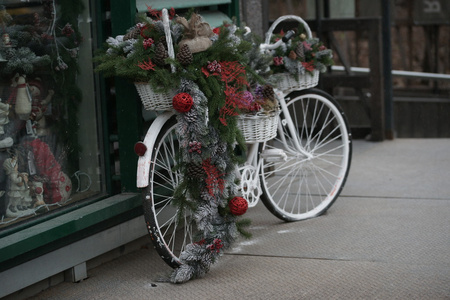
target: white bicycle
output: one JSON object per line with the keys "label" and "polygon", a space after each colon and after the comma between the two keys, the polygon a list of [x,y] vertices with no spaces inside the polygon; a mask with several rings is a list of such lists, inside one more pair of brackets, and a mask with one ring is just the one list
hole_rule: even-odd
{"label": "white bicycle", "polygon": [[[276,116],[276,130],[273,138],[262,141],[249,141],[246,162],[239,167],[241,194],[249,203],[249,207],[254,206],[261,200],[272,214],[284,221],[298,221],[318,216],[326,212],[338,197],[345,183],[350,167],[352,151],[352,142],[346,117],[336,100],[328,94],[320,90],[300,88],[275,89],[280,108],[280,114]],[[179,149],[175,113],[169,111],[159,115],[148,130],[144,140],[137,148],[141,148],[138,166],[137,184],[143,191],[144,213],[149,233],[157,251],[167,264],[174,268],[181,266],[179,256],[185,246],[193,242],[193,224],[187,211],[180,217],[175,206],[171,205],[174,192],[180,182],[180,175],[174,167]],[[268,36],[265,44],[260,45],[263,50],[277,47],[282,41],[270,45]],[[309,27],[305,24],[306,31],[310,37]],[[269,32],[278,24],[274,23]]]}

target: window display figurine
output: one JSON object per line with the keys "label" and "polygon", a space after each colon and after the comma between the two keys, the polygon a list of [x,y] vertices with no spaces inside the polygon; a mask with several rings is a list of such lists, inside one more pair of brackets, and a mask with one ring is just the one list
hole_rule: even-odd
{"label": "window display figurine", "polygon": [[31,191],[31,193],[35,199],[34,203],[33,204],[33,208],[42,207],[40,206],[45,206],[46,204],[44,201],[44,190],[43,183],[38,181],[34,181],[30,183]]}
{"label": "window display figurine", "polygon": [[0,97],[0,151],[1,149],[10,148],[13,144],[13,140],[10,136],[5,136],[5,131],[4,126],[9,123],[9,116],[8,118],[10,105],[2,102]]}
{"label": "window display figurine", "polygon": [[22,120],[28,120],[30,116],[32,107],[32,101],[31,96],[28,90],[28,86],[27,85],[25,76],[18,76],[16,79],[16,91],[15,108],[15,112],[18,117]]}
{"label": "window display figurine", "polygon": [[12,47],[12,44],[9,34],[5,33],[2,36],[2,41],[3,47]]}
{"label": "window display figurine", "polygon": [[49,108],[54,94],[54,90],[48,90],[47,94],[44,98],[44,90],[41,83],[40,79],[36,79],[28,82],[31,99],[32,97],[32,107],[31,118],[34,120],[36,128],[36,134],[39,136],[44,136],[50,133],[48,127],[47,129],[46,115],[48,115],[50,110]]}
{"label": "window display figurine", "polygon": [[18,173],[18,162],[16,157],[11,157],[13,158],[8,158],[4,161],[3,165],[5,172],[8,177],[6,191],[7,202],[6,217],[14,217],[22,215],[27,214],[26,210],[30,209],[32,205],[32,199],[30,195],[30,190],[28,184],[28,173]]}

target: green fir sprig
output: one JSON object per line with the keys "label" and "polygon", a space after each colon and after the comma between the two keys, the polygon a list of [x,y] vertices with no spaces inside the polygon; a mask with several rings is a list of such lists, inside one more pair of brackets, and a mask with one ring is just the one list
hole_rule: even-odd
{"label": "green fir sprig", "polygon": [[[333,54],[331,50],[326,48],[326,46],[317,38],[312,37],[308,38],[306,35],[302,24],[301,23],[296,31],[301,34],[296,34],[290,41],[271,51],[271,55],[273,60],[270,68],[274,74],[288,72],[294,75],[302,75],[306,73],[312,74],[315,69],[321,72],[326,72],[327,67],[333,65]],[[280,33],[272,36],[271,41],[273,43],[285,36],[283,31]]]}

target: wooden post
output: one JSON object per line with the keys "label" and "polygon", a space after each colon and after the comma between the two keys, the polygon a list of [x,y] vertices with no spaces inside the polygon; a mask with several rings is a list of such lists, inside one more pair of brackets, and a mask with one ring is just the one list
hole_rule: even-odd
{"label": "wooden post", "polygon": [[371,113],[371,127],[372,131],[371,136],[371,141],[380,141],[384,140],[385,126],[385,118],[383,85],[382,76],[383,72],[382,57],[382,51],[381,47],[382,43],[381,36],[381,19],[379,18],[370,23],[368,34],[369,38],[369,63],[371,83],[370,87],[371,95],[371,101],[370,105]]}
{"label": "wooden post", "polygon": [[[369,48],[369,65],[370,71],[369,75],[351,74],[324,74],[322,84],[327,90],[337,86],[343,86],[352,87],[356,89],[369,89],[371,94],[369,106],[370,114],[371,140],[376,141],[381,141],[385,139],[385,109],[383,83],[383,67],[381,29],[381,17],[377,18],[364,18],[342,19],[335,20],[329,19],[325,19],[321,21],[321,25],[323,32],[344,31],[366,32],[368,36]],[[317,29],[317,22],[313,21],[308,22],[312,30]]]}
{"label": "wooden post", "polygon": [[391,17],[390,4],[388,0],[383,0],[381,5],[382,17],[382,46],[383,68],[382,75],[383,73],[384,100],[385,108],[384,106],[385,124],[385,138],[392,140],[394,137],[394,115],[393,108],[394,110],[393,99],[392,80],[391,37]]}

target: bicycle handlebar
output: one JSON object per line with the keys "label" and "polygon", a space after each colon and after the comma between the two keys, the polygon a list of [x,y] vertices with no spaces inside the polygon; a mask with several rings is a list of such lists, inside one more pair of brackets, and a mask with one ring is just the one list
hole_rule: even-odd
{"label": "bicycle handlebar", "polygon": [[282,38],[282,41],[285,43],[289,41],[297,32],[297,29],[291,29],[293,30],[289,30]]}
{"label": "bicycle handlebar", "polygon": [[272,44],[261,44],[260,47],[261,51],[268,50],[272,50],[277,48],[283,43],[287,43],[290,39],[296,35],[297,31],[298,30],[294,29],[286,32],[286,33],[281,39],[276,42]]}

